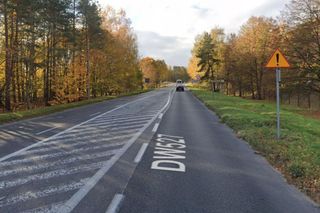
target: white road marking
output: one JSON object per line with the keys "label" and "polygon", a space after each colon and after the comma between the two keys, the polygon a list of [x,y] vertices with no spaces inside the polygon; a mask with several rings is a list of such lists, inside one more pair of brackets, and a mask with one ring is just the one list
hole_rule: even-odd
{"label": "white road marking", "polygon": [[139,163],[141,160],[148,146],[148,143],[143,143],[137,155],[134,160],[135,163]]}
{"label": "white road marking", "polygon": [[0,177],[2,177],[10,175],[17,175],[18,173],[25,172],[31,172],[29,171],[35,172],[42,169],[45,169],[58,166],[62,166],[68,164],[85,160],[91,160],[104,157],[109,157],[115,153],[114,151],[104,151],[106,152],[96,153],[92,153],[84,155],[80,155],[75,157],[67,158],[65,159],[52,162],[48,162],[40,164],[33,165],[20,167],[13,169],[5,170],[1,170],[0,173]]}
{"label": "white road marking", "polygon": [[155,96],[155,95],[151,96],[147,96],[136,100],[131,102],[129,102],[113,109],[97,116],[85,121],[78,124],[74,126],[60,132],[43,140],[26,147],[10,154],[0,158],[0,162],[4,161],[14,156],[16,156],[24,152],[25,151],[44,143],[49,140],[52,139],[53,139],[67,132],[87,123],[105,115],[108,114],[133,103]]}
{"label": "white road marking", "polygon": [[79,140],[69,139],[62,142],[58,140],[54,140],[50,142],[44,144],[40,146],[34,148],[29,151],[45,148],[44,147],[50,148],[49,147],[55,148],[59,148],[63,146],[67,146],[67,145],[71,147],[72,146],[82,145],[91,144],[103,142],[113,141],[121,139],[128,139],[134,135],[137,131],[125,131],[123,135],[117,136],[113,136],[108,133],[109,134],[99,134],[99,138],[98,136],[94,137],[88,137],[90,136],[85,137],[81,137],[81,139]]}
{"label": "white road marking", "polygon": [[[93,135],[95,136],[89,135],[81,136],[81,138],[75,139],[76,135],[75,134],[71,137],[67,138],[63,138],[63,141],[55,139],[50,140],[46,143],[45,143],[31,149],[36,149],[36,148],[54,144],[66,143],[66,142],[70,144],[77,143],[77,141],[81,141],[85,140],[92,141],[97,141],[107,139],[105,138],[115,137],[115,135],[110,133],[111,132],[107,132],[105,133],[100,133],[97,135]],[[126,130],[122,131],[118,131],[117,134],[117,135],[121,135],[123,136],[124,134],[128,135],[136,133],[139,130]],[[98,140],[93,139],[95,138],[98,138]]]}
{"label": "white road marking", "polygon": [[[104,123],[95,123],[88,125],[88,127],[92,127],[92,128],[96,127],[105,128],[119,127],[123,127],[122,125],[110,123],[108,122]],[[137,123],[147,123],[147,120],[143,121],[134,121],[133,123],[133,121],[126,123],[121,123],[124,124],[132,124],[132,126]],[[105,125],[105,124],[109,124],[110,125]],[[98,129],[100,128],[96,128],[94,129]]]}
{"label": "white road marking", "polygon": [[52,213],[57,212],[57,210],[63,206],[64,202],[57,202],[59,203],[55,203],[48,205],[36,208],[27,210],[20,213]]}
{"label": "white road marking", "polygon": [[89,115],[90,117],[100,114],[102,112],[99,112]]}
{"label": "white road marking", "polygon": [[[85,137],[88,133],[81,131],[76,131],[78,132],[74,132],[70,134],[69,133],[69,132],[64,135],[58,137],[53,139],[57,139],[61,141],[62,142],[67,139],[70,138],[74,140],[78,138],[80,138]],[[103,133],[101,132],[105,132],[105,130],[97,129],[94,131],[89,132],[91,133],[90,137],[92,137],[91,135],[94,135],[99,136]],[[108,129],[109,132],[105,134],[113,135],[111,134],[117,134],[115,133],[121,132],[125,133],[126,131],[129,132],[129,130],[124,129],[124,130],[116,132],[115,131],[111,132],[113,131],[109,131],[113,129]]]}
{"label": "white road marking", "polygon": [[[133,126],[138,124],[142,125],[147,123],[147,121],[138,121],[134,122],[131,122],[119,124],[120,123],[115,124],[105,125],[102,126],[98,125],[93,125],[87,126],[81,129],[81,132],[91,133],[93,131],[101,131],[101,133],[103,133],[107,131],[105,130],[109,130],[113,128],[122,127],[133,127]],[[75,132],[70,132],[72,133],[76,133],[80,130],[78,128],[77,131],[73,130]],[[100,133],[99,134],[100,136]]]}
{"label": "white road marking", "polygon": [[116,194],[113,199],[112,201],[108,207],[107,211],[105,212],[108,213],[117,213],[119,211],[120,207],[121,204],[124,199],[125,196],[122,194]]}
{"label": "white road marking", "polygon": [[159,128],[159,123],[156,123],[153,128],[152,131],[153,132],[157,132],[158,126]]}
{"label": "white road marking", "polygon": [[47,180],[56,177],[74,174],[100,169],[103,166],[105,162],[97,162],[99,163],[94,163],[77,166],[72,167],[63,169],[59,169],[44,173],[32,175],[16,179],[10,180],[0,181],[0,189],[5,189],[13,187],[20,186],[33,181]]}
{"label": "white road marking", "polygon": [[110,118],[112,117],[106,117],[108,118],[93,120],[95,121],[91,123],[96,123],[113,122],[124,122],[134,120],[144,120],[152,118],[155,115],[144,115],[142,116],[129,117],[121,118],[114,117]]}
{"label": "white road marking", "polygon": [[156,145],[153,158],[156,159],[162,159],[160,160],[156,160],[152,162],[151,169],[178,172],[184,172],[186,171],[186,167],[184,163],[180,161],[186,158],[185,156],[186,152],[185,150],[186,148],[185,141],[179,136],[165,136],[165,138],[163,134],[158,134],[157,142]]}
{"label": "white road marking", "polygon": [[134,118],[118,119],[111,119],[95,121],[88,124],[86,125],[99,124],[109,123],[111,124],[118,123],[122,124],[120,123],[124,123],[138,121],[142,121],[151,119],[154,115],[152,116],[146,116]]}
{"label": "white road marking", "polygon": [[[148,127],[152,124],[159,114],[159,112],[153,116],[148,116],[151,121],[148,122],[144,112],[143,116],[145,121],[137,121],[137,118],[132,118],[132,122],[125,122],[128,116],[121,110],[111,114],[118,114],[122,113],[123,118],[122,122],[118,122],[117,117],[113,117],[113,120],[106,125],[115,131],[103,135],[99,134],[111,130],[100,125],[95,128],[87,135],[82,135],[76,138],[69,137],[72,135],[80,135],[78,134],[70,134],[69,130],[78,133],[88,131],[92,128],[86,125],[94,123],[99,119],[112,117],[108,115],[104,116],[100,115],[87,121],[66,130],[62,133],[58,133],[56,137],[52,136],[36,146],[32,146],[15,155],[10,156],[6,159],[0,158],[0,177],[7,177],[0,179],[0,189],[5,189],[4,193],[11,190],[12,187],[23,186],[28,187],[25,191],[8,194],[0,203],[0,208],[6,208],[6,206],[17,205],[33,200],[48,196],[57,196],[68,191],[72,193],[76,190],[76,192],[67,202],[71,201],[71,206],[67,204],[67,208],[72,210],[75,206],[73,201],[79,203],[82,199],[83,193],[87,194],[102,176],[111,168],[136,140],[142,133]],[[28,210],[26,212],[59,212],[60,208],[65,210],[66,206],[64,202],[60,202],[40,207],[33,206],[34,209]],[[77,177],[72,174],[76,174],[89,181],[84,181],[82,188],[79,184],[76,188],[65,188],[63,187],[71,183],[66,181],[68,177]],[[110,137],[123,137],[127,137],[124,142],[120,139],[122,145],[112,148],[101,149],[101,147],[96,145],[111,145],[107,141],[115,143]],[[34,191],[28,191],[33,189],[29,187],[29,182],[41,185],[45,183],[46,187],[39,188]],[[56,185],[46,184],[59,177],[63,183]],[[130,131],[126,130],[116,131],[121,128],[137,128]],[[170,102],[170,93],[168,101],[163,108],[165,110]],[[92,164],[81,165],[86,160]],[[106,155],[109,149],[112,152],[110,156]],[[128,135],[124,135],[130,132],[135,134]],[[80,165],[74,165],[78,160]],[[125,110],[131,108],[130,106],[124,108]],[[92,171],[94,165],[98,167]],[[87,174],[89,177],[82,177]],[[92,187],[87,188],[91,183]],[[93,145],[94,150],[90,149]],[[60,135],[65,137],[58,137]],[[150,98],[151,96],[144,98]]]}
{"label": "white road marking", "polygon": [[[53,151],[51,154],[53,155],[57,153],[63,153],[70,154],[70,152],[79,152],[79,150],[83,152],[84,151],[89,151],[91,150],[107,148],[117,146],[125,144],[125,141],[121,141],[121,142],[112,143],[104,144],[93,144],[96,146],[88,146],[79,148],[68,146],[68,144],[64,145],[65,146],[60,146],[56,148],[45,148],[39,149],[29,150],[18,156],[29,155],[33,155],[36,153],[40,153],[44,152]],[[72,149],[67,149],[67,148],[71,148]],[[0,164],[1,166],[1,162]]]}
{"label": "white road marking", "polygon": [[127,122],[132,121],[147,120],[152,118],[154,115],[152,116],[144,116],[134,117],[130,117],[122,119],[123,118],[115,119],[111,119],[109,118],[104,120],[100,119],[102,120],[95,120],[95,121],[88,124],[87,125],[95,124],[100,123],[104,123],[102,124],[107,123],[105,124],[110,123],[123,123]]}
{"label": "white road marking", "polygon": [[163,115],[163,113],[160,113],[159,118],[160,119],[162,119]]}
{"label": "white road marking", "polygon": [[[141,128],[139,132],[133,137],[130,140],[121,150],[108,161],[104,164],[104,165],[94,176],[90,178],[91,179],[63,205],[58,211],[60,213],[67,213],[71,212],[88,193],[97,183],[109,170],[120,158],[127,150],[139,137],[154,121],[158,116],[161,113],[159,112],[142,128]],[[167,102],[161,111],[162,111],[166,110],[170,103],[171,99],[171,93],[169,93],[168,101]]]}
{"label": "white road marking", "polygon": [[[70,151],[66,152],[61,152],[50,154],[41,155],[37,156],[33,156],[29,158],[25,158],[17,160],[7,161],[9,162],[4,162],[0,163],[0,166],[11,166],[17,164],[40,161],[43,160],[47,160],[53,158],[61,157],[72,154],[76,154],[81,153],[85,151],[101,150],[103,148],[108,148],[113,146],[117,146],[125,144],[125,142],[120,142],[112,145],[108,145],[91,147],[83,148]],[[112,152],[117,153],[117,150],[113,150],[109,152]]]}
{"label": "white road marking", "polygon": [[0,201],[0,207],[3,207],[13,205],[20,202],[25,202],[34,199],[42,198],[45,197],[60,193],[76,190],[82,187],[89,178],[86,178],[79,181],[74,181],[70,183],[66,184],[61,184],[57,186],[50,186],[46,188],[39,191],[29,191],[17,194],[18,195],[9,196],[4,200]]}
{"label": "white road marking", "polygon": [[40,135],[53,130],[59,128],[57,127],[52,127],[54,128],[50,128],[46,130],[36,133],[36,135]]}

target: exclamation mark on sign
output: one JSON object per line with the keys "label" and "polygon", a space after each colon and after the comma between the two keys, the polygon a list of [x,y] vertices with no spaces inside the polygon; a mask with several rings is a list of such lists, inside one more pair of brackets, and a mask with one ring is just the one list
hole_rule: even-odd
{"label": "exclamation mark on sign", "polygon": [[277,63],[277,67],[279,67],[279,53],[277,53],[276,56]]}

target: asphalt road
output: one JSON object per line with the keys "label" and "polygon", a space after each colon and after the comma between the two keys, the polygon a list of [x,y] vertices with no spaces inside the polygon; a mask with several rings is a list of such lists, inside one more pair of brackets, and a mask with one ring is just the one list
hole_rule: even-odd
{"label": "asphalt road", "polygon": [[258,155],[244,142],[236,138],[233,132],[227,127],[219,122],[219,119],[188,92],[175,93],[171,87],[136,96],[117,99],[41,117],[0,126],[0,213],[19,212],[29,213],[48,212],[111,213],[120,212],[124,213],[163,212],[167,213],[196,212],[319,212],[312,202],[296,189],[288,184],[263,158]]}
{"label": "asphalt road", "polygon": [[137,167],[125,191],[122,195],[120,213],[161,213],[195,213],[206,212],[210,213],[221,212],[229,212],[236,213],[245,212],[260,213],[264,212],[269,213],[303,213],[320,212],[308,198],[292,186],[288,185],[279,173],[274,170],[261,156],[254,154],[253,150],[243,141],[237,139],[231,129],[220,123],[218,118],[201,103],[189,92],[178,92],[174,95],[172,105],[164,116],[157,132],[150,143],[141,162]]}
{"label": "asphalt road", "polygon": [[[112,191],[104,190],[105,198],[99,191],[102,187],[110,189],[117,185],[110,181],[104,182],[103,179],[109,176],[105,174],[118,175],[119,181],[121,174],[117,171],[112,173],[111,168],[119,168],[124,152],[128,158],[130,151],[135,156],[133,144],[145,138],[149,140],[153,133],[148,128],[157,117],[169,104],[171,89],[163,89],[138,96],[123,98],[67,111],[35,119],[23,121],[1,126],[1,135],[0,180],[0,212],[105,212],[108,206],[108,195],[112,199],[114,195]],[[132,173],[136,165],[131,159],[131,164],[127,171]],[[124,182],[119,182],[121,187],[128,181],[124,178]],[[78,208],[85,202],[85,208]],[[104,203],[96,206],[95,202]],[[124,177],[131,176],[128,172]],[[84,201],[89,199],[89,205]],[[98,194],[94,191],[98,188]]]}

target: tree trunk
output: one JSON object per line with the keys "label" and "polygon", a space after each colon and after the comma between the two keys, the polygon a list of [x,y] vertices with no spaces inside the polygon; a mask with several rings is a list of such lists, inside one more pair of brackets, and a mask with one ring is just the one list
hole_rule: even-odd
{"label": "tree trunk", "polygon": [[[11,29],[10,44],[12,52],[11,63],[11,69],[12,73],[11,80],[12,88],[13,100],[15,104],[17,102],[16,91],[15,72],[15,67],[17,63],[17,32],[18,34],[17,28],[18,24],[17,21],[17,17],[16,20],[14,16],[12,13],[11,20]],[[16,26],[16,31],[15,29]]]}
{"label": "tree trunk", "polygon": [[254,84],[252,75],[250,75],[251,90],[251,92],[252,99],[255,99],[255,93],[254,88]]}
{"label": "tree trunk", "polygon": [[311,109],[311,92],[309,92],[308,95],[308,108]]}
{"label": "tree trunk", "polygon": [[86,89],[87,99],[90,99],[90,59],[89,61],[90,53],[89,55],[90,47],[89,34],[88,30],[88,26],[86,23]]}
{"label": "tree trunk", "polygon": [[5,39],[5,108],[7,111],[11,111],[11,101],[10,97],[11,83],[12,70],[11,69],[11,51],[9,45],[9,29],[7,5],[7,0],[4,0],[3,3],[4,3],[3,8],[4,21]]}
{"label": "tree trunk", "polygon": [[34,90],[33,81],[35,74],[35,40],[36,42],[35,34],[35,30],[34,21],[33,19],[32,24],[30,27],[31,35],[31,43],[29,51],[29,60],[27,64],[29,64],[29,69],[27,73],[28,77],[27,78],[27,94],[28,109],[32,108],[31,107],[31,103],[32,97],[34,94]]}

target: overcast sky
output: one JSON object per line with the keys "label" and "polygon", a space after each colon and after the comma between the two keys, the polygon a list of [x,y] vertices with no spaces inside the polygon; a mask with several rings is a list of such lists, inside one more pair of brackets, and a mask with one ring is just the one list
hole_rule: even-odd
{"label": "overcast sky", "polygon": [[237,32],[242,24],[251,16],[260,16],[260,15],[276,17],[290,0],[99,0],[102,6],[110,5],[117,9],[123,8],[127,12],[127,16],[131,19],[133,27],[138,37],[139,51],[141,56],[150,56],[159,59],[163,59],[170,65],[178,65],[187,66],[194,40],[197,35],[216,26],[224,28],[226,33]]}

